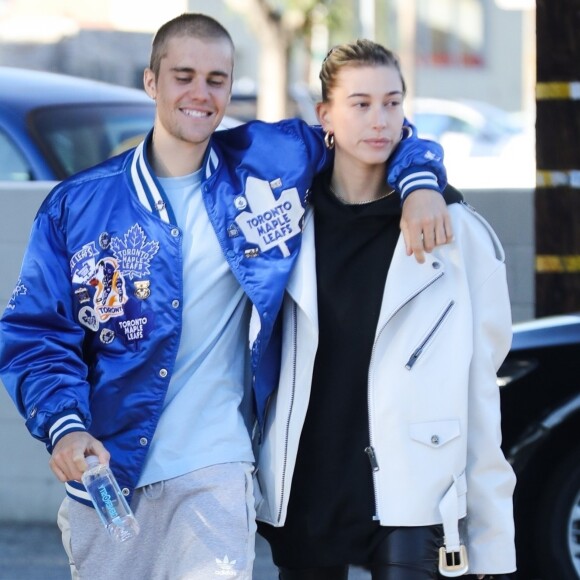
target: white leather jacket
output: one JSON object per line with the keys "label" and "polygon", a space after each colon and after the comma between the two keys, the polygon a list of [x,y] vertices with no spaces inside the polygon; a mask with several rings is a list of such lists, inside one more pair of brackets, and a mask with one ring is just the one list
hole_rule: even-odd
{"label": "white leather jacket", "polygon": [[[375,469],[374,480],[377,519],[385,526],[419,526],[443,523],[446,551],[459,551],[460,544],[467,546],[470,573],[508,573],[515,570],[514,526],[511,501],[516,479],[500,448],[500,402],[495,373],[511,347],[511,319],[502,246],[487,222],[465,203],[449,205],[455,239],[451,244],[436,248],[421,265],[406,254],[402,235],[396,246],[385,287],[368,376],[369,431]],[[285,295],[282,371],[279,388],[268,409],[257,469],[258,519],[275,526],[284,526],[301,430],[305,419],[318,340],[317,305],[313,213],[306,220],[301,251]]]}

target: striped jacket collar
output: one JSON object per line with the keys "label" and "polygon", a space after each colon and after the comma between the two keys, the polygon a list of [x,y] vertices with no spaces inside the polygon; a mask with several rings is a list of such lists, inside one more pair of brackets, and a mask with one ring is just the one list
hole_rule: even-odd
{"label": "striped jacket collar", "polygon": [[[134,151],[130,166],[130,177],[140,202],[145,208],[154,213],[165,223],[177,223],[168,199],[153,170],[147,157],[147,151],[152,139],[153,128],[146,137],[144,141],[139,144]],[[203,180],[207,182],[218,169],[220,162],[217,152],[210,144],[207,149],[201,166],[204,167]]]}

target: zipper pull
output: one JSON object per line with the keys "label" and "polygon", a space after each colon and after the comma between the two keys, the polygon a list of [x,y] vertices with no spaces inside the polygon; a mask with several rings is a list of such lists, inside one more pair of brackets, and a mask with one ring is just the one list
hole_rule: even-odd
{"label": "zipper pull", "polygon": [[407,363],[406,362],[405,368],[410,371],[422,353],[423,349],[423,347],[419,347],[411,356]]}
{"label": "zipper pull", "polygon": [[371,466],[373,472],[375,472],[379,471],[379,467],[373,446],[369,446],[365,448],[365,453],[368,455]]}

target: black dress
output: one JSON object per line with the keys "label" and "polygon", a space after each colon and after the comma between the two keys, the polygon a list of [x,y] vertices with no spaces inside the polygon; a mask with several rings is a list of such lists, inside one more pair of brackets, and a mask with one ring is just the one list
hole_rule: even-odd
{"label": "black dress", "polygon": [[323,176],[314,185],[315,232],[319,325],[319,344],[315,362],[309,406],[301,436],[285,526],[279,529],[259,522],[259,531],[270,543],[275,564],[283,567],[298,568],[321,567],[343,564],[366,564],[374,548],[389,531],[373,520],[375,509],[371,465],[365,450],[369,444],[367,374],[387,273],[398,237],[401,212],[399,195],[395,194],[365,205],[344,205],[328,189],[328,176]]}

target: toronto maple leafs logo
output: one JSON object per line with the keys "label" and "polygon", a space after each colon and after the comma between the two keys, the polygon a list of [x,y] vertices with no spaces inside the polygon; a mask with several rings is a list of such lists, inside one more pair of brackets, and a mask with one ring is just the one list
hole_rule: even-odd
{"label": "toronto maple leafs logo", "polygon": [[291,255],[286,245],[287,240],[299,234],[301,230],[299,224],[304,212],[297,189],[293,188],[284,190],[277,200],[274,195],[268,182],[251,176],[246,180],[245,194],[250,206],[251,211],[245,211],[239,214],[235,220],[249,243],[255,243],[263,252],[278,246],[285,257]]}
{"label": "toronto maple leafs logo", "polygon": [[231,562],[226,554],[223,559],[216,558],[216,563],[219,569],[215,573],[215,575],[224,576],[235,576],[236,574],[234,567],[236,563],[236,560],[231,560]]}
{"label": "toronto maple leafs logo", "polygon": [[111,240],[110,246],[119,264],[120,270],[130,279],[139,278],[151,274],[149,269],[152,259],[159,250],[159,242],[155,241],[148,241],[146,236],[140,225],[136,223],[124,235],[124,239],[113,237]]}
{"label": "toronto maple leafs logo", "polygon": [[97,318],[97,315],[94,309],[88,306],[84,306],[79,312],[78,317],[80,323],[84,326],[95,332],[99,329],[99,322]]}
{"label": "toronto maple leafs logo", "polygon": [[15,287],[13,291],[10,299],[7,305],[8,309],[14,310],[16,303],[16,298],[20,295],[26,295],[28,292],[27,288],[23,285],[20,278],[19,278]]}

